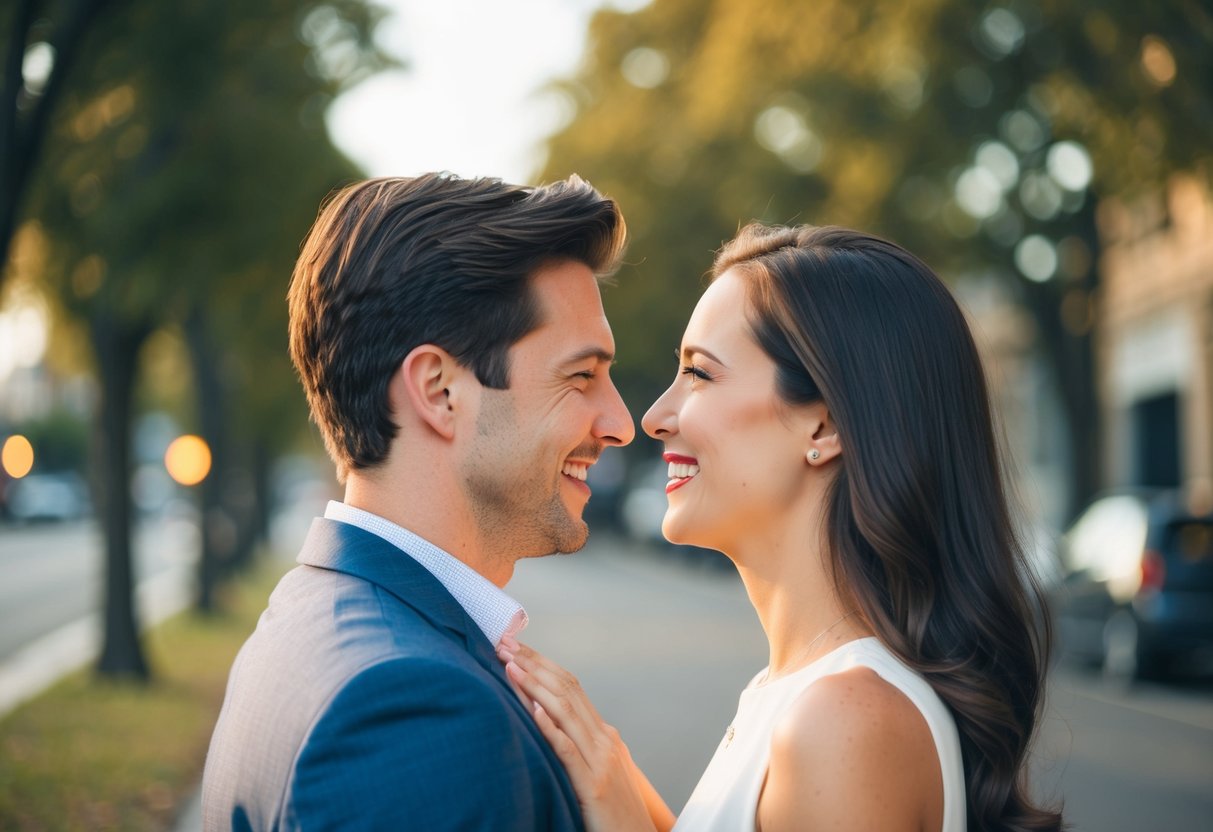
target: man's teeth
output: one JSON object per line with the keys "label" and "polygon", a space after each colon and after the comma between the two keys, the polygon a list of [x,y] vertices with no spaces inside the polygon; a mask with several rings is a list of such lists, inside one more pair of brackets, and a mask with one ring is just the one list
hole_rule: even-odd
{"label": "man's teeth", "polygon": [[582,481],[586,481],[589,465],[566,462],[562,469],[562,473]]}
{"label": "man's teeth", "polygon": [[668,476],[671,479],[680,479],[692,477],[699,473],[699,465],[693,464],[669,463]]}

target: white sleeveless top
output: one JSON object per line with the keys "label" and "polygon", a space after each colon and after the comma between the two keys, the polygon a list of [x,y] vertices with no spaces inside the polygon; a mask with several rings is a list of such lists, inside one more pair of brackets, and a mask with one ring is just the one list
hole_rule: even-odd
{"label": "white sleeveless top", "polygon": [[942,773],[944,805],[941,832],[966,832],[965,785],[959,738],[951,713],[926,681],[896,658],[877,638],[869,637],[846,643],[806,667],[760,686],[756,683],[767,675],[764,669],[741,693],[737,714],[722,739],[710,763],[676,822],[675,832],[754,832],[758,800],[767,770],[773,733],[789,706],[818,679],[861,666],[876,672],[881,678],[901,691],[921,712],[933,737]]}

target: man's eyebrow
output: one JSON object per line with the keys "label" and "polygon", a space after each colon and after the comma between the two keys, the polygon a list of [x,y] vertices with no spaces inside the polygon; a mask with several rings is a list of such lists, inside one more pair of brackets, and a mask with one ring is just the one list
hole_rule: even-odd
{"label": "man's eyebrow", "polygon": [[567,366],[581,363],[591,358],[596,359],[597,361],[610,364],[614,362],[615,358],[614,354],[599,347],[587,347],[571,355],[562,361],[560,366]]}
{"label": "man's eyebrow", "polygon": [[689,359],[692,354],[699,354],[704,356],[714,362],[723,366],[728,366],[709,351],[701,347],[690,345],[683,347],[681,354],[683,360]]}

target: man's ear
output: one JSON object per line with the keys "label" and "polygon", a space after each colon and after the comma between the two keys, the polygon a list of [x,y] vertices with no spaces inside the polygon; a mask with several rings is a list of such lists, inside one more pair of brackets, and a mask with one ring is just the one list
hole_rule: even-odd
{"label": "man's ear", "polygon": [[806,462],[812,466],[821,466],[842,454],[842,449],[836,429],[828,409],[822,401],[810,406],[808,419],[806,424],[807,444],[805,451]]}
{"label": "man's ear", "polygon": [[400,364],[389,385],[389,403],[398,421],[406,421],[409,411],[442,437],[449,439],[454,436],[456,417],[451,388],[467,373],[445,350],[431,344],[423,344],[412,350]]}

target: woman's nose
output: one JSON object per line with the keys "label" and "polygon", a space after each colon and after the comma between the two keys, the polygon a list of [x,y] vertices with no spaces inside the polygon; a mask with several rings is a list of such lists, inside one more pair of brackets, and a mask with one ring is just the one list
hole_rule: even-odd
{"label": "woman's nose", "polygon": [[647,435],[655,439],[663,439],[676,432],[675,410],[672,404],[673,384],[651,406],[642,419],[642,426]]}

